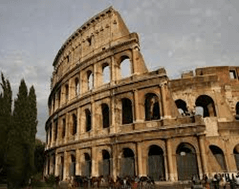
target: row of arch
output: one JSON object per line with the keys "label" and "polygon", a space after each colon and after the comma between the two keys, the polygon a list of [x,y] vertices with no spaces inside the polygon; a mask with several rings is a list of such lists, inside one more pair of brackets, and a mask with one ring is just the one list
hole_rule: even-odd
{"label": "row of arch", "polygon": [[[52,100],[49,102],[52,102],[52,106],[50,103],[49,107],[53,106],[52,107],[53,111],[54,110],[58,107],[59,109],[62,100],[64,103],[67,103],[69,99],[69,94],[70,89],[74,88],[74,96],[72,97],[78,97],[80,94],[80,82],[79,77],[75,77],[75,78],[71,85],[67,84],[66,83],[62,92],[60,88],[52,97]],[[121,71],[119,78],[125,78],[131,76],[132,72],[132,64],[129,57],[125,55],[120,58],[120,62],[119,66]],[[101,69],[100,73],[101,73],[99,78],[98,76],[98,80],[100,79],[100,83],[99,80],[98,83],[106,84],[110,82],[111,81],[110,77],[111,77],[110,71],[110,67],[108,63],[103,63]],[[85,90],[86,91],[92,90],[94,87],[94,76],[93,69],[90,68],[90,69],[86,71],[86,73],[85,78],[81,80],[83,81],[81,82],[86,81],[86,85]],[[61,100],[62,96],[63,93],[65,97]],[[57,102],[58,105],[56,105],[56,100]]]}
{"label": "row of arch", "polygon": [[[176,151],[176,160],[177,166],[178,180],[190,180],[193,175],[199,175],[198,164],[196,152],[195,147],[188,143],[180,143]],[[148,167],[147,174],[152,177],[157,181],[166,181],[166,174],[164,154],[163,149],[157,145],[151,145],[148,150],[147,167]],[[136,176],[135,163],[136,156],[133,150],[129,148],[123,148],[120,159],[120,170],[119,175],[123,177],[126,176]],[[98,165],[99,175],[108,176],[113,176],[113,167],[112,156],[109,151],[104,149],[102,152],[102,156],[100,161]],[[216,161],[220,166],[223,171],[227,171],[225,158],[223,151],[219,147],[214,145],[210,145],[209,148]],[[90,177],[92,174],[92,159],[89,153],[84,153],[84,161],[80,164],[81,170],[81,174]],[[67,171],[70,177],[76,175],[76,158],[74,152],[70,157],[69,171]],[[60,158],[59,172],[58,172],[61,180],[63,179],[64,165],[64,158],[62,155]],[[238,170],[239,156],[238,145],[236,145],[233,152]],[[48,172],[50,166],[48,162]]]}
{"label": "row of arch", "polygon": [[[195,106],[195,112],[194,114],[201,115],[204,117],[215,117],[217,116],[215,104],[213,100],[210,96],[206,95],[201,95],[196,99]],[[180,99],[177,99],[175,102],[176,105],[178,109],[180,114],[183,115],[190,115],[194,113],[189,112],[187,104],[184,100]],[[235,116],[238,121],[239,115],[239,102],[237,102],[235,106]]]}

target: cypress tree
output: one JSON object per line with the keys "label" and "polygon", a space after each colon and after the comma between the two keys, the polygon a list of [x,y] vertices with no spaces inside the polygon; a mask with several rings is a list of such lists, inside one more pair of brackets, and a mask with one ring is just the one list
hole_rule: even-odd
{"label": "cypress tree", "polygon": [[2,92],[0,94],[0,174],[6,173],[4,172],[6,171],[5,164],[5,155],[7,144],[7,142],[8,132],[11,125],[11,117],[12,97],[12,92],[10,83],[7,79],[6,81],[2,72],[1,75],[1,80],[2,82],[0,84]]}
{"label": "cypress tree", "polygon": [[7,144],[8,144],[7,160],[8,166],[7,172],[8,180],[8,188],[22,188],[26,185],[29,175],[28,171],[29,163],[28,159],[29,155],[29,142],[30,136],[28,132],[28,122],[27,113],[28,105],[27,107],[28,97],[28,92],[27,87],[24,80],[21,80],[17,97],[14,101],[13,124],[9,132]]}

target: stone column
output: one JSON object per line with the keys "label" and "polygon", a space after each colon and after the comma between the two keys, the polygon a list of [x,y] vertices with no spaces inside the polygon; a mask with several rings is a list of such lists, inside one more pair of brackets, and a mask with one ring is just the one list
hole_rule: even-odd
{"label": "stone column", "polygon": [[114,85],[116,80],[116,70],[115,66],[116,68],[115,64],[115,60],[113,56],[111,56],[111,63],[109,67],[110,69],[110,85]]}
{"label": "stone column", "polygon": [[208,174],[209,170],[208,172],[208,165],[206,151],[205,149],[204,136],[199,136],[198,140],[199,144],[199,146],[201,157],[203,172],[203,174]]}
{"label": "stone column", "polygon": [[161,103],[163,114],[163,118],[171,118],[171,114],[170,109],[171,111],[171,105],[169,103],[169,97],[167,97],[167,91],[166,93],[167,83],[165,82],[161,84],[160,85],[161,99]]}
{"label": "stone column", "polygon": [[80,163],[80,150],[78,149],[76,149],[76,175],[81,175],[80,170],[80,166],[81,168]]}
{"label": "stone column", "polygon": [[119,145],[115,144],[113,145],[112,146],[112,151],[113,159],[112,157],[113,161],[113,172],[112,170],[113,177],[114,181],[119,174],[119,172],[118,165],[119,160],[118,156],[119,158],[118,146]]}
{"label": "stone column", "polygon": [[69,166],[68,160],[69,162],[68,155],[68,154],[65,150],[64,155],[64,163],[63,176],[63,180],[65,180],[69,177],[68,164]]}
{"label": "stone column", "polygon": [[146,163],[144,159],[143,158],[143,152],[142,148],[143,150],[142,144],[143,144],[142,142],[138,142],[137,144],[138,160],[138,175],[141,176],[145,176],[147,175],[146,170]]}
{"label": "stone column", "polygon": [[55,154],[55,170],[54,168],[55,172],[54,171],[55,175],[55,176],[59,176],[59,160],[60,158],[58,154],[56,152]]}
{"label": "stone column", "polygon": [[111,95],[110,106],[110,118],[111,116],[110,121],[110,133],[115,133],[116,130],[115,129],[116,126],[115,121],[115,96],[113,95]]}
{"label": "stone column", "polygon": [[97,149],[99,148],[95,147],[92,147],[92,176],[99,176],[98,166]]}
{"label": "stone column", "polygon": [[135,122],[137,123],[141,121],[140,116],[139,110],[140,112],[138,97],[138,90],[133,90],[134,98],[134,107],[135,111],[134,109],[135,117]]}
{"label": "stone column", "polygon": [[172,151],[172,146],[171,139],[167,139],[166,142],[167,157],[168,165],[168,169],[169,175],[167,176],[169,176],[168,180],[170,181],[174,181],[174,173],[173,166]]}

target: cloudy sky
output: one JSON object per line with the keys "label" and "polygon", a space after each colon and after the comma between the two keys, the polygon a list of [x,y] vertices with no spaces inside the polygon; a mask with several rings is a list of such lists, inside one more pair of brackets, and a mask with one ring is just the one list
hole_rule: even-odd
{"label": "cloudy sky", "polygon": [[0,0],[0,71],[10,80],[15,98],[19,87],[20,80],[24,78],[28,86],[34,85],[36,90],[38,107],[38,118],[39,122],[38,127],[37,137],[45,141],[45,135],[44,126],[48,116],[47,109],[47,101],[50,90],[50,78],[53,70],[52,63],[54,58],[61,46],[70,35],[86,21],[99,12],[112,5],[122,16],[128,27],[131,32],[137,32],[140,36],[141,50],[148,68],[151,70],[161,67],[165,67],[170,78],[177,78],[184,71],[200,67],[222,65],[239,65],[239,0],[123,0],[31,0]]}

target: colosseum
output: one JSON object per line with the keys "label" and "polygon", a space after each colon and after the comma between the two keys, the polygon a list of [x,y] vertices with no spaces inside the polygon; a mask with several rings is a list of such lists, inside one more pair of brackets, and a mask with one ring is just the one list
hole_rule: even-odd
{"label": "colosseum", "polygon": [[195,174],[201,177],[205,174],[211,176],[217,172],[226,172],[233,173],[238,171],[239,149],[239,67],[233,66],[226,66],[199,68],[182,74],[181,78],[170,80],[164,68],[148,71],[140,50],[138,33],[130,33],[121,16],[113,7],[109,7],[93,17],[76,30],[66,41],[59,50],[53,62],[54,69],[51,80],[51,92],[48,99],[49,117],[45,124],[46,136],[46,162],[44,170],[44,175],[54,174],[64,180],[71,176],[77,175],[92,176],[109,175],[113,177],[126,175],[151,176],[157,181],[167,181],[171,182],[189,180]]}

